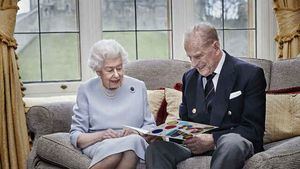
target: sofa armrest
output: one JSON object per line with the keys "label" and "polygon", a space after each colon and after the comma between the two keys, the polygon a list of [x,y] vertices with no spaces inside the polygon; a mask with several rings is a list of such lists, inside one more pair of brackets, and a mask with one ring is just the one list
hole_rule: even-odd
{"label": "sofa armrest", "polygon": [[57,102],[55,103],[45,104],[31,107],[27,113],[26,114],[27,125],[31,138],[33,141],[37,140],[40,136],[57,132],[69,132],[71,123],[71,117],[73,114],[73,108],[74,102]]}
{"label": "sofa armrest", "polygon": [[79,150],[73,147],[70,142],[70,138],[69,133],[53,133],[55,134],[44,135],[39,138],[36,142],[36,153],[38,157],[44,161],[45,161],[54,165],[63,167],[64,168],[80,169],[84,168],[88,168],[89,165],[91,161],[91,159]]}
{"label": "sofa armrest", "polygon": [[256,154],[247,161],[244,167],[244,169],[254,169],[252,168],[259,169],[278,168],[282,169],[297,168],[300,166],[300,136],[298,136],[283,142],[281,140],[281,143],[272,147],[265,151]]}

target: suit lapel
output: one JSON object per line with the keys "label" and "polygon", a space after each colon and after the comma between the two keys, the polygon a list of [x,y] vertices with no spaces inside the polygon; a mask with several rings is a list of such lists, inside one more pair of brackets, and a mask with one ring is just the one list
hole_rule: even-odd
{"label": "suit lapel", "polygon": [[220,126],[222,122],[224,116],[227,111],[229,102],[229,98],[230,92],[231,92],[235,82],[236,76],[236,74],[234,70],[234,64],[232,60],[232,56],[231,56],[226,53],[226,57],[219,77],[216,92],[213,103],[213,106],[211,114],[210,123],[212,125]]}
{"label": "suit lapel", "polygon": [[190,78],[187,81],[187,93],[186,95],[190,97],[187,97],[188,101],[186,102],[190,104],[188,106],[191,112],[194,109],[196,109],[196,113],[191,113],[190,116],[191,119],[196,122],[202,122],[200,116],[199,118],[199,113],[205,111],[205,104],[204,97],[203,84],[201,78],[201,74],[200,76],[196,69],[194,69],[192,73]]}
{"label": "suit lapel", "polygon": [[[196,93],[197,91],[195,102],[196,100],[196,108],[198,113],[197,114],[199,117],[199,113],[204,112],[206,108],[204,107],[206,106],[204,94],[203,84],[202,80],[203,76],[198,73],[197,84],[197,88]],[[204,122],[203,120],[202,122]],[[206,123],[208,123],[207,121]]]}

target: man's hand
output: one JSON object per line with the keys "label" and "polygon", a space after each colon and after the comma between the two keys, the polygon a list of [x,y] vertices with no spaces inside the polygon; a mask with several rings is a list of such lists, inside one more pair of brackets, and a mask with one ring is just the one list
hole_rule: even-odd
{"label": "man's hand", "polygon": [[147,135],[143,135],[144,138],[149,144],[153,142],[161,139],[161,137],[150,135],[145,134]]}
{"label": "man's hand", "polygon": [[184,143],[186,146],[186,147],[190,149],[193,154],[201,154],[210,150],[213,150],[215,145],[214,146],[214,141],[212,135],[213,134],[200,134],[184,141]]}

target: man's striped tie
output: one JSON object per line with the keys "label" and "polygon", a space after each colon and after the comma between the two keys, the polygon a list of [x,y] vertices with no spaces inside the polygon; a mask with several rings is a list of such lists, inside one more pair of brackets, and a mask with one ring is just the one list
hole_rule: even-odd
{"label": "man's striped tie", "polygon": [[212,74],[206,77],[207,81],[207,83],[206,83],[204,92],[205,96],[206,105],[207,111],[205,112],[210,113],[212,108],[212,107],[211,103],[212,105],[212,101],[214,97],[215,93],[213,82],[212,80],[215,75],[215,73],[212,73]]}

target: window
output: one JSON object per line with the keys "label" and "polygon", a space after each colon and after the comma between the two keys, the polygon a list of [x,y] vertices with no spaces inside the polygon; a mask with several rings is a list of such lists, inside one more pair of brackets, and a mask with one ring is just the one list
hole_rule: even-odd
{"label": "window", "polygon": [[252,0],[87,0],[23,0],[18,2],[19,8],[15,33],[18,44],[17,53],[19,57],[20,73],[27,89],[24,93],[28,96],[68,94],[75,94],[78,84],[96,75],[87,67],[87,60],[90,48],[95,42],[103,38],[113,38],[120,42],[128,52],[130,60],[143,59],[173,59],[188,60],[183,47],[183,36],[185,31],[193,25],[201,21],[210,22],[217,27],[222,47],[234,56],[242,56],[272,59],[275,45],[273,38],[275,33],[275,23],[272,8],[272,1],[265,2]]}
{"label": "window", "polygon": [[[187,1],[173,0],[179,3],[174,3],[174,7],[173,12],[174,22],[174,58],[178,59],[189,60],[185,55],[182,42],[184,33],[185,31],[194,25],[201,22],[206,22],[210,23],[215,26],[218,32],[222,48],[229,52],[231,55],[241,57],[256,57],[256,1],[250,0],[189,0]],[[175,35],[182,35],[179,37],[175,37]]]}
{"label": "window", "polygon": [[255,1],[251,0],[194,0],[194,18],[194,23],[203,22],[208,22],[212,24],[217,28],[220,40],[224,49],[234,56],[256,57],[256,24]]}
{"label": "window", "polygon": [[128,52],[130,60],[143,59],[156,59],[154,58],[166,59],[171,58],[172,45],[171,12],[171,1],[169,0],[102,0],[102,22],[103,38],[110,38],[115,39],[121,43]]}
{"label": "window", "polygon": [[16,23],[15,36],[19,45],[18,46],[17,52],[19,59],[20,72],[22,79],[25,83],[67,81],[81,81],[80,55],[79,40],[78,3],[76,0],[63,0],[59,1],[55,0],[23,0],[19,2],[20,10],[18,11]]}

